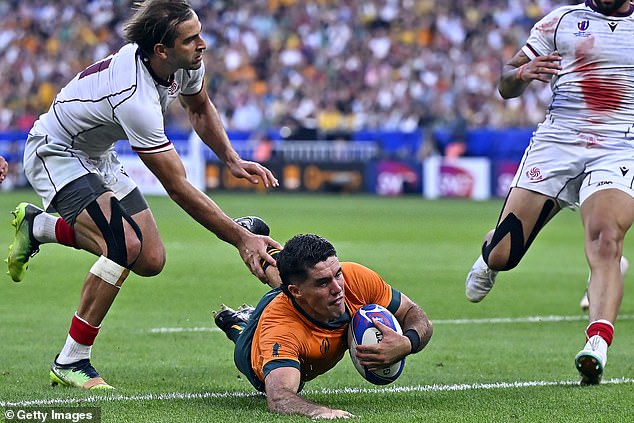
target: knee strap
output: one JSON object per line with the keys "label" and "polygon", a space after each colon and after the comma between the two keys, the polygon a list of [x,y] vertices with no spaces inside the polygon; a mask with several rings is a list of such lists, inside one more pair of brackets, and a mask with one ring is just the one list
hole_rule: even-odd
{"label": "knee strap", "polygon": [[485,242],[482,247],[482,255],[485,262],[488,263],[488,259],[491,252],[501,241],[505,237],[509,235],[511,243],[507,264],[501,270],[510,270],[517,266],[536,237],[539,232],[546,223],[549,216],[555,205],[554,201],[549,199],[545,203],[532,231],[529,235],[528,239],[524,242],[523,227],[521,220],[513,213],[509,213],[504,220],[497,225],[491,240],[488,244]]}
{"label": "knee strap", "polygon": [[107,258],[119,265],[128,268],[133,266],[138,256],[130,263],[128,262],[123,221],[124,219],[132,227],[138,239],[142,242],[142,233],[139,227],[136,223],[121,205],[114,195],[111,199],[111,214],[110,221],[107,220],[101,209],[96,201],[91,202],[86,208],[88,213],[102,233],[107,247]]}
{"label": "knee strap", "polygon": [[102,255],[93,265],[90,270],[91,273],[106,282],[118,288],[120,288],[129,273],[129,269],[116,263],[108,258]]}

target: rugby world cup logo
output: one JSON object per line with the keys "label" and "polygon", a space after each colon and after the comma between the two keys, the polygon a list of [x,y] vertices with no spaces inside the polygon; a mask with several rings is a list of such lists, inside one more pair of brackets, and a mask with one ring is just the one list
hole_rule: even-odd
{"label": "rugby world cup logo", "polygon": [[589,25],[589,20],[585,20],[577,23],[577,26],[580,31],[585,31],[588,29]]}

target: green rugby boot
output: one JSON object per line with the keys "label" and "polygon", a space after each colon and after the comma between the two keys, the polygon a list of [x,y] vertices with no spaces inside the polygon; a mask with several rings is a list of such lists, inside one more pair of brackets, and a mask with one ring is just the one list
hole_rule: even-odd
{"label": "green rugby boot", "polygon": [[54,360],[50,370],[50,378],[52,386],[58,385],[72,387],[79,387],[84,389],[97,390],[109,390],[116,389],[104,381],[104,380],[94,368],[91,364],[89,359],[83,359],[67,365],[60,365]]}
{"label": "green rugby boot", "polygon": [[8,273],[14,282],[19,282],[24,278],[30,258],[34,256],[39,250],[41,243],[36,240],[33,235],[33,222],[35,217],[44,211],[30,203],[23,202],[18,205],[12,213],[14,217],[10,224],[15,228],[15,234],[13,242],[9,247],[8,257],[5,261],[8,267]]}

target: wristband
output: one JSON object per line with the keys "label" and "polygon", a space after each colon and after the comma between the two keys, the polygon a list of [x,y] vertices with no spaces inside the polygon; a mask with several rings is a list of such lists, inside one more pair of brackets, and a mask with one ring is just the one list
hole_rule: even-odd
{"label": "wristband", "polygon": [[[267,249],[267,253],[273,257],[276,261],[281,251],[280,250],[273,247],[268,247]],[[269,262],[265,260],[261,260],[261,265],[264,271],[270,266]]]}
{"label": "wristband", "polygon": [[420,347],[420,337],[416,330],[412,329],[408,329],[402,334],[410,340],[411,346],[411,353],[414,353],[418,351]]}
{"label": "wristband", "polygon": [[522,74],[524,70],[524,69],[527,64],[523,64],[525,65],[520,66],[518,71],[517,74],[517,79],[521,81],[522,81]]}

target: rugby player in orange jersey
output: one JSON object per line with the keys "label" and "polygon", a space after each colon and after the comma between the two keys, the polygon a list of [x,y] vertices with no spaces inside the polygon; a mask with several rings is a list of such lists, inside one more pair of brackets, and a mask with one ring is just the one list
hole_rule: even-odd
{"label": "rugby player in orange jersey", "polygon": [[283,414],[297,414],[314,418],[325,418],[329,419],[354,417],[351,413],[317,404],[302,398],[299,394],[305,383],[333,368],[342,358],[347,350],[347,329],[352,315],[362,306],[368,304],[379,304],[391,311],[402,326],[403,336],[375,320],[375,325],[382,331],[383,341],[377,345],[358,345],[357,356],[361,364],[373,369],[379,369],[403,359],[407,355],[419,352],[427,345],[432,335],[432,325],[424,311],[404,294],[393,288],[372,270],[354,262],[339,262],[335,248],[328,240],[313,234],[300,234],[287,241],[283,250],[269,252],[277,260],[277,267],[264,265],[268,280],[273,289],[264,295],[255,309],[245,305],[236,310],[223,306],[214,316],[215,322],[236,345],[234,355],[235,364],[256,389],[266,393],[269,411]]}

